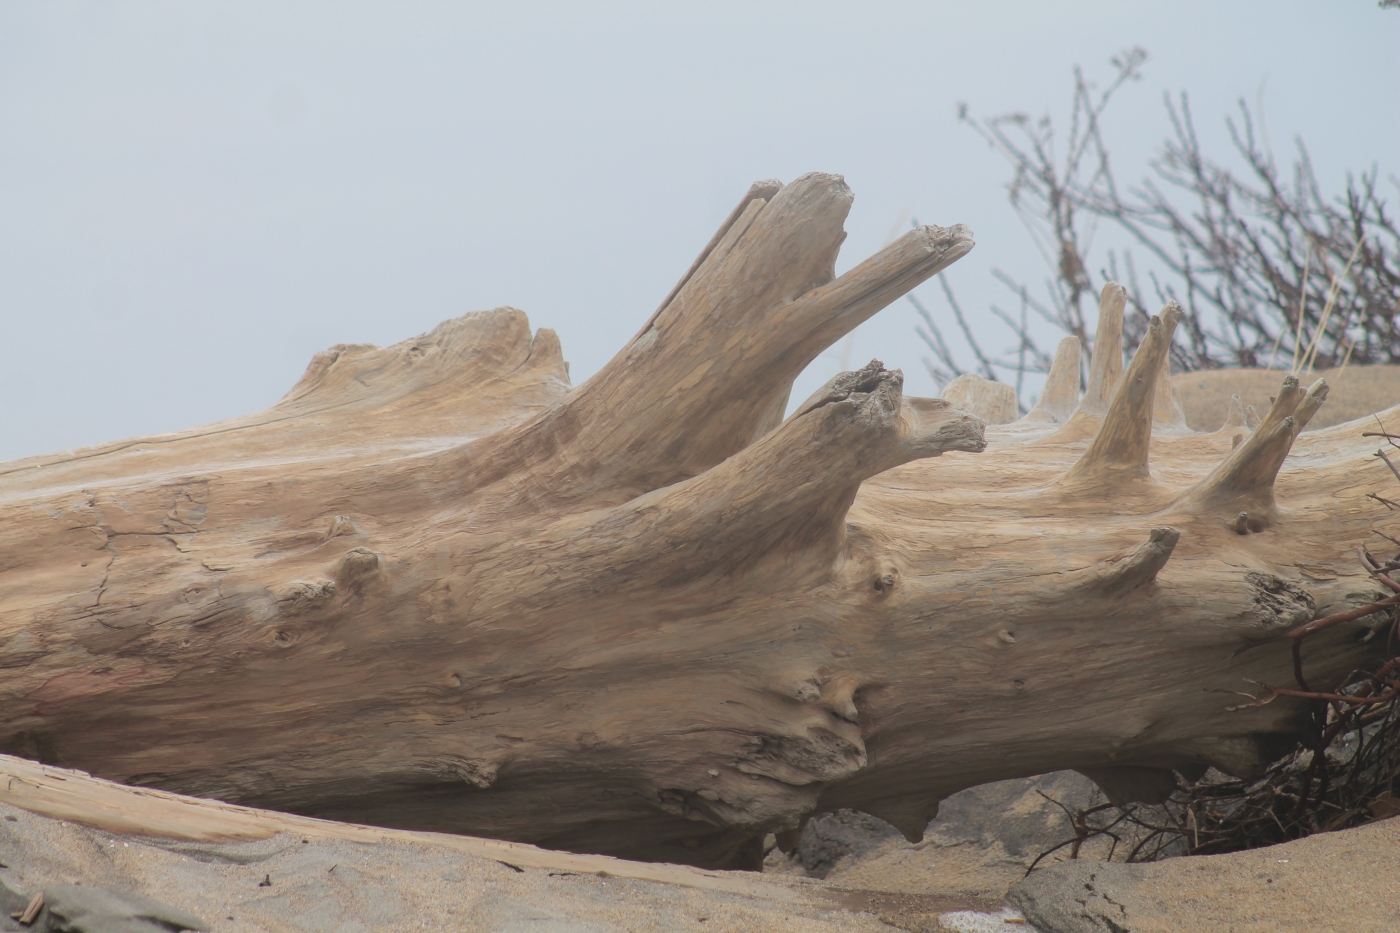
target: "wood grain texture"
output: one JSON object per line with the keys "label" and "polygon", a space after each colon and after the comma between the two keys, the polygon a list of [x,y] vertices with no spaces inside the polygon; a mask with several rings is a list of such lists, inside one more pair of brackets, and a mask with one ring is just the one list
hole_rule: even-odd
{"label": "wood grain texture", "polygon": [[[318,355],[292,392],[269,411],[203,428],[0,465],[0,750],[124,782],[315,817],[507,839],[564,849],[705,866],[756,866],[765,833],[791,834],[813,812],[854,806],[919,837],[942,796],[988,781],[1074,767],[1149,793],[1165,768],[1256,770],[1304,713],[1294,701],[1228,713],[1245,681],[1288,678],[1287,650],[1233,651],[1374,594],[1354,551],[1394,521],[1366,495],[1390,476],[1355,424],[1297,435],[1323,395],[1287,388],[1263,425],[1232,449],[1233,433],[1196,434],[1152,418],[1166,335],[1153,336],[1123,376],[1120,300],[1107,290],[1088,393],[1077,409],[992,427],[940,400],[904,398],[901,376],[876,362],[835,379],[782,420],[793,378],[831,342],[972,248],[966,227],[920,227],[840,277],[832,275],[852,194],[838,175],[811,174],[782,187],[755,185],[652,320],[598,375],[571,389],[558,339],[510,308],[467,315],[388,349],[346,345]],[[1364,619],[1308,643],[1308,668],[1323,680],[1358,663]]]}

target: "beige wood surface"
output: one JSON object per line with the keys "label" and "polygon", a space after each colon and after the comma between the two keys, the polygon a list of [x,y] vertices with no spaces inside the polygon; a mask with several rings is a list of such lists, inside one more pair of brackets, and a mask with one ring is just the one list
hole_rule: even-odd
{"label": "beige wood surface", "polygon": [[[1282,682],[1291,675],[1286,647],[1234,650],[1375,594],[1355,555],[1397,524],[1367,493],[1396,482],[1355,424],[1297,436],[1326,393],[1285,385],[1260,426],[1196,435],[1153,412],[1176,312],[1167,308],[1124,373],[1119,289],[1107,289],[1086,398],[1068,415],[1069,363],[1036,417],[993,428],[939,399],[903,398],[900,374],[875,363],[836,378],[783,420],[792,379],[826,346],[973,247],[967,228],[920,227],[837,279],[832,273],[852,195],[839,176],[810,174],[783,186],[756,184],[644,329],[596,376],[571,389],[558,339],[511,308],[467,315],[392,347],[341,346],[319,355],[286,398],[266,412],[193,430],[0,464],[0,750],[138,785],[323,818],[502,838],[557,848],[708,866],[755,866],[767,832],[789,842],[810,813],[848,806],[877,815],[917,839],[942,796],[1000,778],[1078,767],[1121,796],[1156,794],[1165,768],[1255,770],[1304,712],[1294,700],[1231,713],[1248,681]],[[1323,683],[1365,658],[1365,619],[1308,642],[1308,668]]]}

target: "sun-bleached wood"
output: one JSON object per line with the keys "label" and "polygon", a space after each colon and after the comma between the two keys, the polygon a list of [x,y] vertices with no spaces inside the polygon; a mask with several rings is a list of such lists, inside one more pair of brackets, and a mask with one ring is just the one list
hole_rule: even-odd
{"label": "sun-bleached wood", "polygon": [[[1230,712],[1245,681],[1284,682],[1291,674],[1287,650],[1234,651],[1372,593],[1354,550],[1393,520],[1364,494],[1394,481],[1356,425],[1296,434],[1325,393],[1287,388],[1254,434],[1152,431],[1155,389],[1175,318],[1169,307],[1123,374],[1120,301],[1107,288],[1087,397],[1072,416],[989,427],[943,400],[904,398],[900,374],[875,363],[837,377],[782,419],[792,379],[829,344],[973,246],[966,227],[920,227],[837,279],[832,273],[852,195],[839,176],[817,174],[752,188],[667,301],[607,366],[571,389],[558,338],[510,308],[467,315],[393,347],[340,346],[317,356],[289,395],[268,411],[198,429],[0,465],[0,750],[130,783],[312,816],[502,838],[573,850],[710,866],[757,865],[768,832],[788,841],[811,813],[849,806],[880,816],[917,839],[942,796],[1000,778],[1078,767],[1120,794],[1154,795],[1167,768],[1253,772],[1300,723],[1301,701]],[[1309,640],[1306,663],[1321,681],[1350,668],[1376,644],[1357,641],[1365,619]]]}
{"label": "sun-bleached wood", "polygon": [[1015,391],[1011,386],[988,380],[975,373],[967,373],[959,376],[950,381],[939,396],[955,407],[975,415],[989,424],[1006,424],[1015,421],[1018,415],[1018,404]]}
{"label": "sun-bleached wood", "polygon": [[[1171,301],[1160,315],[1153,316],[1142,342],[1123,376],[1114,389],[1104,418],[1084,454],[1063,479],[1069,483],[1099,483],[1122,478],[1146,476],[1148,472],[1149,446],[1154,425],[1154,401],[1175,328],[1183,315],[1179,306]],[[1105,348],[1105,355],[1115,358],[1120,355],[1111,348]]]}
{"label": "sun-bleached wood", "polygon": [[1241,430],[1249,430],[1250,426],[1247,419],[1244,406],[1240,394],[1232,394],[1230,397],[1228,411],[1224,422],[1219,430],[1223,432],[1233,432]]}
{"label": "sun-bleached wood", "polygon": [[1079,403],[1081,352],[1080,340],[1074,335],[1067,335],[1060,340],[1044,385],[1035,405],[1025,418],[1028,422],[1043,421],[1057,423],[1067,422],[1074,413]]}
{"label": "sun-bleached wood", "polygon": [[1287,375],[1271,408],[1257,428],[1207,477],[1189,491],[1184,500],[1205,507],[1234,507],[1248,513],[1251,530],[1259,530],[1260,523],[1273,521],[1278,513],[1273,491],[1275,479],[1295,441],[1327,397],[1329,387],[1320,378],[1305,394],[1295,375]]}
{"label": "sun-bleached wood", "polygon": [[1123,331],[1123,316],[1126,304],[1126,291],[1120,284],[1109,282],[1102,289],[1093,350],[1090,361],[1090,370],[1083,397],[1080,402],[1080,409],[1089,414],[1101,414],[1106,411],[1114,390],[1123,373],[1122,337]]}
{"label": "sun-bleached wood", "polygon": [[1163,355],[1161,363],[1162,371],[1157,377],[1155,398],[1153,407],[1154,419],[1159,425],[1165,425],[1185,431],[1187,427],[1184,407],[1179,393],[1175,387],[1172,377],[1170,352]]}

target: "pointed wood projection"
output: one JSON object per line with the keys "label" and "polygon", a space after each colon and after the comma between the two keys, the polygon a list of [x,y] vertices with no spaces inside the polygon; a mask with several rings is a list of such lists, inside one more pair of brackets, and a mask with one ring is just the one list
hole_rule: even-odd
{"label": "pointed wood projection", "polygon": [[1099,315],[1095,337],[1094,352],[1091,358],[1090,371],[1083,396],[1078,409],[1088,415],[1102,415],[1107,409],[1110,398],[1123,373],[1122,325],[1127,293],[1120,284],[1109,282],[1101,290]]}
{"label": "pointed wood projection", "polygon": [[[289,395],[268,411],[202,428],[0,465],[0,750],[127,782],[314,816],[506,838],[573,850],[714,866],[756,866],[768,832],[789,843],[810,814],[847,806],[873,813],[918,839],[941,798],[971,784],[1065,768],[1083,769],[1121,799],[1159,795],[1172,769],[1255,772],[1306,712],[1292,699],[1230,713],[1246,680],[1286,682],[1292,669],[1287,650],[1234,651],[1374,593],[1354,551],[1397,523],[1368,493],[1394,481],[1356,424],[1299,435],[1326,392],[1287,379],[1267,417],[1251,432],[1240,412],[1223,432],[1192,434],[1156,412],[1178,308],[1163,308],[1124,371],[1121,288],[1106,287],[1085,397],[1079,399],[1079,343],[1063,342],[1039,406],[1019,423],[988,427],[942,400],[905,398],[900,374],[875,363],[836,378],[784,418],[791,382],[826,346],[973,248],[966,227],[920,227],[838,278],[832,274],[852,194],[838,175],[756,184],[644,328],[596,376],[571,389],[558,338],[510,308],[465,315],[394,347],[340,346],[317,356]],[[1357,664],[1374,646],[1355,637],[1372,618],[1309,639],[1306,664],[1319,683]]]}
{"label": "pointed wood projection", "polygon": [[1044,385],[1035,405],[1024,419],[1029,422],[1065,422],[1073,415],[1079,403],[1081,347],[1077,337],[1070,335],[1061,339]]}

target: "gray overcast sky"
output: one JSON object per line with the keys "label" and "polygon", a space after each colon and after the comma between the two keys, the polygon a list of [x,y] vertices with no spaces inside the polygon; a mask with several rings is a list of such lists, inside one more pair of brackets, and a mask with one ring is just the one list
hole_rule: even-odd
{"label": "gray overcast sky", "polygon": [[[0,8],[0,460],[184,427],[267,407],[293,384],[314,352],[339,342],[393,343],[467,311],[510,303],[560,334],[577,383],[593,372],[637,330],[752,180],[820,170],[843,173],[857,195],[839,270],[875,251],[902,217],[973,227],[979,246],[948,274],[995,349],[1007,339],[982,310],[996,295],[992,265],[1038,280],[1043,266],[1005,200],[1006,164],[954,117],[958,100],[985,116],[1009,110],[1066,112],[1073,64],[1106,79],[1110,55],[1135,44],[1150,51],[1145,80],[1126,89],[1107,115],[1117,171],[1132,180],[1167,129],[1161,93],[1188,90],[1207,151],[1225,154],[1224,118],[1239,97],[1262,103],[1273,148],[1286,160],[1295,134],[1307,141],[1324,185],[1336,191],[1347,168],[1400,172],[1400,15],[1369,0],[1214,2],[637,3],[74,3],[9,1]],[[876,357],[905,370],[909,392],[932,395],[907,302],[898,302],[858,330],[850,362]],[[837,371],[840,345],[813,364],[794,391],[799,398]],[[932,283],[920,290],[931,309],[945,309]]]}

